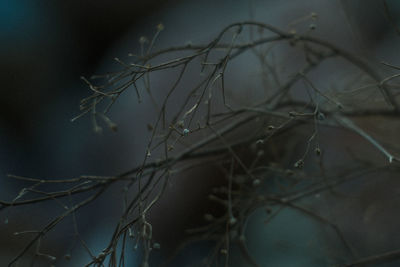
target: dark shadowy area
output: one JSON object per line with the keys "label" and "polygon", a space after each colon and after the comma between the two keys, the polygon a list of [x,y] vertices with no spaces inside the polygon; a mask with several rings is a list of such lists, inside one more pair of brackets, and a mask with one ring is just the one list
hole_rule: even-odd
{"label": "dark shadowy area", "polygon": [[[141,35],[145,31],[139,27],[153,15],[169,6],[177,5],[180,1],[126,1],[122,0],[112,1],[46,1],[32,1],[28,0],[14,1],[0,1],[0,78],[1,82],[0,93],[0,194],[2,199],[13,199],[21,188],[27,184],[20,182],[12,182],[6,175],[11,174],[51,179],[55,178],[76,176],[85,173],[107,173],[114,169],[113,162],[118,166],[118,159],[109,160],[107,154],[110,147],[98,148],[102,138],[92,134],[90,123],[86,120],[72,124],[69,120],[79,113],[79,100],[87,94],[87,87],[79,76],[90,76],[95,73],[106,52],[128,32],[138,31]],[[23,208],[16,211],[12,227],[7,227],[7,235],[4,231],[6,223],[0,227],[2,235],[0,249],[6,254],[0,256],[0,266],[6,264],[22,245],[28,239],[10,240],[8,235],[23,228],[35,227],[23,215],[30,211]],[[1,217],[2,223],[15,213],[10,212]],[[29,214],[39,220],[37,214]],[[52,207],[44,205],[43,210]],[[150,27],[155,27],[157,21]]]}
{"label": "dark shadowy area", "polygon": [[[123,122],[117,134],[105,129],[101,135],[94,134],[90,119],[86,117],[71,123],[72,118],[79,114],[79,101],[90,94],[88,86],[80,79],[114,67],[113,57],[124,57],[129,52],[137,52],[140,35],[152,36],[162,14],[176,14],[165,17],[171,21],[166,27],[167,36],[160,39],[160,48],[175,44],[175,37],[189,37],[210,40],[225,26],[233,21],[252,19],[252,12],[256,13],[255,19],[274,24],[285,30],[289,28],[287,18],[296,19],[313,11],[313,3],[304,4],[300,1],[293,1],[293,7],[282,1],[225,1],[207,1],[157,0],[139,1],[117,0],[91,0],[41,1],[22,0],[18,1],[0,1],[0,200],[13,200],[27,183],[7,178],[8,174],[47,179],[78,177],[82,174],[117,175],[143,159],[133,148],[144,146],[148,138],[137,131],[137,125],[146,123],[146,113],[141,111],[131,116],[117,117]],[[340,14],[332,13],[329,6],[317,5],[322,28],[316,35],[371,61],[388,61],[392,64],[400,65],[400,57],[394,55],[399,49],[390,42],[395,36],[394,24],[400,13],[400,6],[389,0],[391,18],[384,13],[381,1],[329,1]],[[215,167],[199,171],[195,169],[184,172],[182,181],[170,181],[165,201],[157,204],[150,213],[155,236],[165,249],[154,253],[155,263],[160,258],[169,257],[184,238],[186,229],[205,226],[204,215],[211,213],[218,216],[226,211],[205,199],[212,187],[220,187],[224,181],[221,169]],[[116,203],[123,203],[122,189],[114,186],[95,204],[76,214],[79,219],[79,229],[97,253],[108,242],[121,211]],[[331,214],[351,230],[361,217],[365,208],[369,213],[368,222],[371,227],[386,227],[391,211],[379,212],[375,210],[391,201],[385,195],[387,187],[381,184],[377,187],[372,183],[358,191],[365,192],[363,198],[337,203],[335,198],[327,200],[328,205],[336,208]],[[0,213],[0,266],[7,264],[30,239],[26,236],[20,238],[12,234],[21,230],[39,229],[48,222],[48,217],[42,217],[27,205]],[[61,223],[60,230],[54,231],[54,239],[44,250],[59,252],[84,250],[82,246],[53,242],[65,237],[64,228],[72,240],[72,220]],[[327,137],[327,147],[340,143],[350,147],[353,143],[361,152],[369,143],[358,143],[358,138],[345,132],[331,133],[329,129],[320,131]],[[258,232],[253,229],[263,228],[254,221],[250,221],[252,237],[266,235],[279,240],[278,232],[281,226],[285,229],[287,221],[278,221],[267,230]],[[255,68],[243,59],[243,64],[233,65],[231,73],[233,87],[252,84],[250,79],[243,81],[238,73],[243,70],[251,72]],[[334,62],[312,78],[324,85],[324,76],[343,71],[341,63]],[[289,141],[291,132],[275,142],[293,146],[293,154],[303,150],[307,135],[303,134],[301,142]],[[209,243],[201,243],[184,252],[187,257],[197,258],[208,253]],[[379,129],[369,119],[359,124],[375,133],[387,133],[392,143],[395,130]],[[284,153],[274,146],[270,146],[265,161],[277,161]],[[61,205],[55,201],[35,206],[43,212],[60,209]],[[238,151],[246,165],[251,165],[253,152],[247,147]],[[342,147],[328,156],[333,164],[347,160],[340,155]],[[258,247],[258,241],[250,243],[261,260],[267,254]],[[341,209],[340,205],[355,207],[361,212],[349,216],[346,209]],[[368,196],[381,195],[382,200],[370,204]],[[293,238],[307,238],[300,230],[291,232]],[[117,110],[121,111],[132,104],[125,99]],[[314,229],[312,223],[300,221],[306,230]],[[309,25],[299,23],[300,32],[307,32]],[[383,214],[378,223],[370,218],[375,214]],[[375,233],[367,240],[373,244],[379,233]],[[285,60],[295,66],[297,59],[291,59],[289,55]],[[292,162],[296,156],[286,155],[285,161]],[[156,81],[155,88],[163,88],[163,82]],[[175,261],[183,266],[186,256]],[[376,159],[378,152],[366,149]],[[167,85],[176,77],[166,77]],[[387,235],[382,235],[383,245],[387,240]],[[191,40],[179,40],[178,45]],[[71,199],[62,203],[72,205]],[[126,129],[125,136],[117,135]],[[182,18],[195,21],[177,21]],[[398,205],[394,204],[389,209],[394,210]],[[105,144],[103,137],[112,142]],[[397,188],[399,183],[393,183],[393,188]],[[396,189],[390,195],[397,196]],[[43,262],[39,258],[37,267]],[[85,195],[73,201],[84,199]],[[67,266],[68,261],[60,259]],[[122,53],[114,55],[114,50]],[[277,252],[277,261],[281,260]]]}
{"label": "dark shadowy area", "polygon": [[82,86],[77,86],[79,76],[93,74],[106,51],[129,30],[131,31],[142,21],[167,5],[177,4],[178,1],[155,1],[5,1],[1,2],[1,22],[0,26],[1,50],[1,78],[2,82],[1,113],[2,128],[8,130],[10,135],[17,136],[29,144],[32,140],[33,130],[37,124],[37,116],[46,111],[51,103],[58,102],[65,95],[82,96]]}

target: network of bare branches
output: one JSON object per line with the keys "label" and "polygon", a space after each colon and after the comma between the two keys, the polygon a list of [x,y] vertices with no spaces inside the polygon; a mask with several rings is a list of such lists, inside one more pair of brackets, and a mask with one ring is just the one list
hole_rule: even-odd
{"label": "network of bare branches", "polygon": [[[382,75],[382,70],[398,72],[400,68],[384,62],[379,68],[336,45],[313,36],[314,23],[304,33],[298,33],[294,28],[282,30],[261,22],[245,21],[228,25],[209,43],[202,45],[189,44],[156,50],[155,44],[164,27],[160,23],[152,39],[140,38],[141,50],[139,54],[131,54],[128,60],[116,59],[120,66],[120,71],[83,79],[90,89],[91,95],[81,100],[80,113],[73,121],[85,115],[91,116],[94,132],[101,132],[101,124],[116,132],[117,126],[108,115],[111,108],[127,90],[135,90],[137,98],[135,105],[139,105],[145,95],[152,100],[156,116],[148,125],[149,137],[141,163],[126,172],[113,176],[82,176],[69,179],[47,180],[10,175],[11,178],[25,181],[31,185],[22,189],[14,199],[0,202],[0,209],[4,210],[37,203],[53,201],[60,204],[62,212],[41,229],[16,233],[16,234],[34,236],[9,264],[14,267],[23,257],[39,257],[55,262],[59,256],[46,254],[41,249],[41,243],[46,235],[68,217],[73,217],[75,237],[91,257],[86,266],[126,266],[127,247],[130,242],[141,249],[143,267],[150,266],[151,251],[162,248],[153,238],[153,227],[147,215],[168,189],[168,184],[186,170],[213,165],[220,169],[226,185],[213,189],[207,197],[226,211],[222,214],[205,214],[206,226],[188,230],[188,239],[178,249],[176,253],[190,243],[205,240],[215,241],[215,248],[203,262],[205,266],[230,266],[230,249],[235,246],[239,247],[243,257],[251,266],[261,266],[246,247],[246,224],[249,216],[260,207],[266,210],[269,220],[273,220],[283,208],[295,209],[330,228],[335,232],[348,256],[346,266],[386,260],[400,255],[398,250],[361,258],[338,224],[314,211],[301,206],[301,201],[322,192],[334,193],[336,187],[374,173],[399,173],[397,147],[370,134],[357,123],[358,118],[378,117],[394,119],[400,115],[399,86],[395,82],[400,73]],[[123,211],[103,251],[96,256],[79,235],[76,212],[94,202],[106,191],[117,183],[124,193]],[[263,97],[244,105],[234,99],[234,95],[244,95],[246,88],[240,93],[231,91],[229,67],[237,58],[254,56],[260,65],[260,78],[264,87]],[[325,159],[324,143],[329,143],[320,132],[324,130],[351,132],[370,146],[377,153],[372,157],[349,151],[351,162],[339,169],[333,170]],[[326,88],[335,81],[324,81],[324,89],[310,75],[331,60],[339,60],[354,71],[336,88]],[[302,66],[286,74],[281,73],[279,64],[273,61],[275,50],[282,46],[296,53],[295,61]],[[175,74],[174,83],[156,93],[150,84],[155,74],[163,72]],[[281,155],[295,155],[288,140],[293,136],[303,144],[302,152],[294,161]],[[197,72],[199,76],[191,82],[191,87],[181,85],[187,74]],[[314,20],[317,14],[311,14],[307,19]]]}

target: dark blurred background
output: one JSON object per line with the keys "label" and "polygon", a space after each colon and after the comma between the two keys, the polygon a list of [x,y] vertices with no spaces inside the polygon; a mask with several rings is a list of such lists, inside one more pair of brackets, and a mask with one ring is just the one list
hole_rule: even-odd
{"label": "dark blurred background", "polygon": [[[12,200],[25,184],[7,178],[7,174],[49,179],[62,177],[69,178],[83,174],[115,174],[122,171],[120,160],[112,154],[110,147],[102,143],[106,137],[93,134],[89,120],[83,119],[71,124],[70,119],[77,115],[80,99],[88,95],[87,87],[78,77],[83,76],[90,76],[96,72],[107,51],[129,32],[140,31],[142,35],[146,32],[138,27],[152,16],[167,6],[179,5],[179,1],[132,1],[124,0],[108,1],[102,0],[72,1],[22,0],[14,1],[0,0],[0,77],[1,81],[0,114],[0,199]],[[22,208],[21,209],[1,214],[0,265],[4,266],[17,254],[26,240],[15,240],[12,236],[13,232],[34,227],[33,222],[40,220],[40,213]],[[158,21],[148,24],[148,28],[154,28]],[[122,151],[120,158],[125,157]]]}
{"label": "dark blurred background", "polygon": [[[362,55],[372,55],[379,60],[389,61],[394,64],[400,63],[400,57],[393,54],[399,49],[389,41],[396,37],[394,29],[385,18],[381,1],[228,1],[214,1],[150,0],[144,1],[112,0],[59,1],[41,0],[0,0],[0,193],[1,199],[13,199],[22,184],[13,182],[5,175],[10,174],[41,178],[68,178],[82,174],[96,174],[103,175],[120,173],[130,167],[135,160],[135,152],[120,150],[126,147],[136,147],[132,142],[143,142],[140,135],[134,141],[106,131],[100,136],[93,133],[87,117],[71,124],[70,119],[77,115],[80,99],[88,95],[88,88],[79,78],[106,70],[114,57],[124,55],[138,49],[138,38],[142,35],[151,35],[159,22],[165,23],[167,35],[161,41],[160,47],[192,40],[209,40],[224,26],[231,22],[253,18],[286,28],[290,21],[313,12],[318,12],[322,29],[319,34],[323,37]],[[8,238],[13,230],[0,225],[0,245],[4,253],[0,253],[0,266],[16,253]],[[399,6],[397,1],[388,1],[395,18],[399,17]],[[0,214],[0,219],[12,221],[8,214]],[[29,227],[29,222],[19,213],[20,219]],[[113,142],[105,144],[104,137]],[[134,129],[130,129],[129,133],[135,133]]]}
{"label": "dark blurred background", "polygon": [[[331,38],[341,34],[335,41],[339,45],[355,48],[361,48],[370,54],[379,45],[386,45],[387,35],[393,34],[393,30],[384,18],[381,1],[334,1],[328,4],[310,2],[302,5],[298,0],[284,5],[278,1],[254,1],[244,2],[222,1],[198,3],[187,1],[184,6],[179,0],[161,1],[154,0],[144,1],[96,1],[92,0],[82,1],[35,1],[25,0],[13,1],[1,0],[0,5],[0,70],[1,84],[0,111],[0,166],[3,173],[18,173],[22,175],[44,176],[57,174],[58,169],[66,165],[67,156],[60,161],[62,166],[52,162],[58,158],[53,156],[52,151],[66,148],[59,136],[68,133],[63,131],[82,130],[82,135],[90,135],[79,121],[74,125],[69,125],[69,119],[77,115],[79,100],[87,94],[87,89],[79,77],[98,73],[100,62],[111,61],[114,56],[122,56],[137,48],[137,40],[133,38],[152,33],[155,26],[168,14],[175,14],[180,11],[192,11],[192,14],[179,14],[174,23],[181,27],[177,29],[166,28],[173,33],[171,37],[164,38],[163,43],[174,43],[174,36],[180,36],[184,31],[189,37],[198,36],[213,36],[220,27],[231,21],[250,19],[251,2],[255,7],[255,18],[271,23],[287,25],[288,21],[312,10],[320,10],[321,25],[329,21],[331,33],[321,32],[326,37]],[[111,56],[109,50],[123,40],[129,40],[120,54]],[[203,15],[207,21],[200,22],[192,21],[193,33],[187,34],[188,27],[182,19],[199,18]],[[394,64],[398,60],[391,55],[394,48],[388,47],[378,51]],[[388,1],[395,18],[398,8],[395,1]],[[267,6],[275,9],[262,15]],[[215,26],[204,29],[201,24]],[[339,9],[342,5],[346,9],[328,10],[333,7]],[[79,145],[67,148],[79,150]],[[351,40],[343,39],[350,33]],[[261,11],[256,9],[260,6],[264,7]],[[339,21],[330,20],[336,16]],[[351,28],[344,28],[346,24]]]}
{"label": "dark blurred background", "polygon": [[[19,173],[23,175],[43,176],[54,175],[54,170],[59,171],[61,166],[53,162],[55,150],[64,150],[66,145],[60,137],[60,127],[66,126],[70,118],[77,114],[79,100],[87,94],[85,86],[79,79],[80,75],[87,76],[94,74],[106,51],[116,43],[127,31],[131,31],[151,15],[168,5],[179,4],[177,1],[40,1],[20,0],[22,1],[0,1],[0,37],[1,42],[0,57],[1,79],[0,116],[1,168],[3,173]],[[64,161],[72,155],[65,155]]]}

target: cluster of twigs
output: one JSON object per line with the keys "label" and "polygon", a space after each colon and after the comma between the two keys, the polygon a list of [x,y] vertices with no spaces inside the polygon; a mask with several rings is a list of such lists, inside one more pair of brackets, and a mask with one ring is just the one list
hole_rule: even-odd
{"label": "cluster of twigs", "polygon": [[[91,79],[82,78],[88,85],[92,94],[81,101],[81,113],[73,121],[86,114],[90,114],[96,133],[101,131],[98,120],[102,121],[114,131],[118,127],[107,115],[112,105],[128,90],[135,90],[140,103],[142,99],[142,82],[148,95],[153,98],[157,112],[155,122],[149,125],[150,135],[142,162],[127,172],[114,176],[84,176],[62,180],[46,180],[13,176],[9,176],[33,184],[23,189],[13,201],[0,201],[1,210],[8,208],[48,201],[59,201],[79,195],[89,194],[87,198],[73,205],[63,207],[64,211],[41,229],[31,233],[35,236],[12,261],[9,266],[15,265],[32,247],[37,247],[36,256],[43,256],[55,261],[54,257],[40,252],[40,241],[64,219],[93,202],[115,183],[124,189],[125,199],[124,209],[108,243],[100,254],[94,255],[78,235],[78,239],[90,255],[92,260],[86,266],[125,266],[126,245],[130,241],[143,248],[142,267],[149,266],[150,252],[160,246],[152,238],[152,226],[148,219],[148,213],[160,199],[167,188],[169,181],[187,169],[212,164],[217,165],[225,171],[226,185],[210,192],[209,199],[224,207],[226,213],[216,218],[211,214],[204,215],[209,225],[202,228],[190,230],[192,241],[205,240],[215,240],[215,249],[205,261],[208,266],[217,262],[229,265],[229,251],[233,244],[238,244],[247,262],[254,266],[260,266],[247,249],[245,232],[247,218],[259,207],[271,209],[270,219],[278,215],[280,209],[272,211],[273,207],[289,207],[298,210],[333,229],[354,260],[369,262],[385,259],[385,255],[376,255],[370,259],[357,259],[357,253],[336,224],[298,204],[299,200],[330,189],[366,174],[383,171],[397,171],[399,158],[360,127],[353,121],[354,117],[377,115],[391,117],[400,116],[397,87],[389,82],[400,76],[399,74],[384,78],[367,62],[329,42],[313,37],[310,33],[300,34],[295,31],[284,31],[267,24],[253,21],[247,21],[232,24],[223,29],[215,39],[205,45],[186,44],[153,52],[156,41],[164,26],[160,24],[154,37],[150,40],[141,37],[142,52],[138,55],[132,55],[133,63],[115,59],[121,66],[120,71],[101,76],[93,77],[105,81],[102,85],[95,85]],[[323,152],[319,144],[319,131],[321,127],[345,128],[359,135],[386,157],[388,163],[383,166],[356,164],[353,168],[330,174],[308,174],[302,170],[310,153],[317,154],[323,167]],[[352,88],[353,92],[373,88],[386,105],[381,108],[356,108],[342,104],[338,95],[346,93],[344,89],[335,96],[316,86],[308,75],[329,58],[341,58],[357,68],[369,81],[367,87]],[[262,66],[275,82],[268,84],[266,97],[251,105],[242,106],[233,104],[227,96],[229,91],[227,70],[230,64],[241,55],[249,52],[254,53],[264,65]],[[283,164],[272,165],[265,161],[265,151],[273,138],[278,138],[289,131],[296,131],[302,124],[313,127],[313,132],[305,142],[305,152],[290,166]],[[304,55],[304,66],[287,77],[284,81],[267,59],[273,47],[286,42],[295,50]],[[150,85],[150,74],[168,70],[177,71],[176,79],[170,88],[162,94],[166,96],[159,104]],[[189,69],[194,64],[201,72],[200,80],[189,88],[181,88],[181,83]],[[304,81],[307,102],[292,96],[295,85]],[[264,190],[272,177],[287,184],[283,190]],[[183,101],[171,111],[168,103],[178,94]],[[244,33],[258,29],[259,37],[243,41]],[[41,190],[41,185],[64,185],[62,190]],[[251,156],[244,159],[239,152],[243,148],[251,150]],[[233,138],[242,131],[249,133],[239,138]],[[395,71],[400,68],[384,63]],[[305,186],[301,186],[304,180],[308,181]]]}

